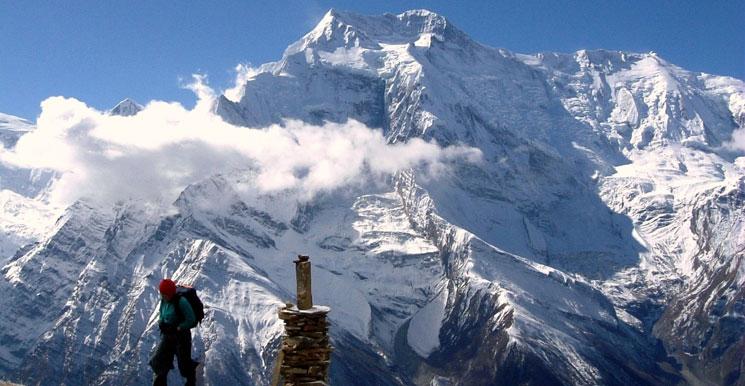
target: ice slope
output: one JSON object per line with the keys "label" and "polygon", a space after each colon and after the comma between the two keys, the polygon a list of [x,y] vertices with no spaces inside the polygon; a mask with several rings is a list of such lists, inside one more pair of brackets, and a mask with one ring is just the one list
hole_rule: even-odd
{"label": "ice slope", "polygon": [[631,218],[635,225],[635,235],[645,247],[639,265],[623,271],[603,285],[617,304],[636,316],[642,328],[654,331],[685,366],[692,382],[735,383],[741,378],[742,363],[735,359],[745,346],[742,339],[745,321],[736,310],[743,308],[743,297],[733,273],[742,269],[741,253],[742,241],[741,204],[738,200],[743,177],[741,153],[731,151],[730,141],[745,125],[745,87],[740,80],[688,72],[668,63],[653,53],[643,55],[602,51],[592,52],[581,51],[574,55],[546,54],[522,57],[526,62],[546,72],[553,87],[560,91],[562,102],[577,118],[615,141],[629,161],[599,183],[601,197],[615,211]]}
{"label": "ice slope", "polygon": [[[196,331],[195,350],[205,365],[200,374],[206,384],[267,384],[281,329],[274,312],[294,291],[292,258],[300,253],[313,256],[315,301],[331,306],[334,384],[567,384],[608,385],[700,383],[731,384],[742,382],[743,319],[742,198],[744,161],[728,142],[745,124],[745,87],[740,80],[685,71],[652,54],[598,51],[525,55],[479,45],[441,16],[421,9],[397,15],[363,16],[331,10],[313,30],[286,50],[281,60],[261,66],[236,94],[238,99],[219,98],[213,110],[229,122],[256,128],[291,117],[311,123],[355,119],[382,130],[391,144],[419,136],[445,145],[463,143],[479,148],[485,156],[483,164],[456,163],[433,179],[408,170],[391,177],[389,186],[346,189],[303,201],[292,192],[246,198],[234,186],[251,182],[252,170],[218,175],[187,188],[175,203],[176,213],[161,217],[133,202],[113,208],[94,208],[83,201],[68,209],[50,232],[19,252],[2,270],[3,301],[0,376],[13,380],[61,384],[139,384],[148,382],[147,356],[155,343],[156,282],[165,274],[200,287],[209,307],[205,324]],[[50,371],[35,371],[42,362]]]}
{"label": "ice slope", "polygon": [[[606,193],[625,191],[623,201],[616,194],[613,198],[639,225],[639,235],[644,238],[650,253],[644,255],[640,267],[618,276],[619,287],[636,288],[642,280],[645,284],[644,292],[651,292],[654,299],[660,297],[659,311],[662,315],[654,326],[654,332],[661,337],[677,352],[682,363],[690,367],[695,379],[712,381],[717,384],[733,384],[741,377],[738,363],[743,345],[744,319],[741,312],[744,302],[739,273],[743,269],[742,254],[743,227],[742,216],[743,171],[741,159],[732,163],[716,155],[684,147],[672,147],[659,152],[647,154],[636,162],[637,168],[621,167],[617,176],[607,179]],[[619,304],[638,297],[630,296],[630,291],[623,291]]]}
{"label": "ice slope", "polygon": [[[440,217],[430,196],[412,180],[412,176],[403,174],[397,182],[397,189],[411,210],[412,222],[436,240],[445,260],[450,284],[444,322],[446,339],[451,341],[441,351],[427,357],[427,364],[439,364],[439,371],[420,367],[418,372],[435,373],[440,379],[447,378],[455,384],[512,384],[519,382],[542,384],[653,384],[669,382],[675,379],[655,363],[656,350],[649,341],[618,317],[612,302],[580,276],[567,274],[555,269],[503,251],[488,244],[463,229],[450,225]],[[451,359],[471,350],[477,352],[464,365],[453,364]],[[479,309],[473,309],[474,302],[481,302]]]}

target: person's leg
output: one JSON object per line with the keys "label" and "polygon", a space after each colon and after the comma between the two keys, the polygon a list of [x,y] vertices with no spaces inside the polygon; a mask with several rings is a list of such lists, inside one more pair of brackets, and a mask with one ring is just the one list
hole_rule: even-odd
{"label": "person's leg", "polygon": [[167,375],[171,368],[173,368],[173,358],[176,353],[176,340],[162,335],[159,343],[150,359],[149,363],[155,375],[153,386],[167,386]]}
{"label": "person's leg", "polygon": [[168,372],[164,372],[166,373],[156,373],[155,376],[153,383],[153,386],[167,386],[167,378]]}
{"label": "person's leg", "polygon": [[176,355],[178,362],[178,367],[181,374],[186,380],[186,386],[194,386],[196,381],[196,366],[197,362],[193,361],[191,354],[191,334],[189,330],[179,332],[178,337],[178,342],[176,350]]}

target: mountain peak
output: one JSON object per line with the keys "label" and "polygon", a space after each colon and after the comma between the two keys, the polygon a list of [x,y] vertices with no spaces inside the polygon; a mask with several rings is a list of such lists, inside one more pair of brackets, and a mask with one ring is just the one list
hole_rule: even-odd
{"label": "mountain peak", "polygon": [[[0,113],[0,148],[13,148],[22,135],[34,129],[34,125],[30,122],[22,118],[6,114]],[[6,186],[7,182],[1,178],[0,178]]]}
{"label": "mountain peak", "polygon": [[424,9],[409,10],[397,15],[389,14],[368,16],[345,11],[340,11],[332,8],[327,12],[316,26],[299,41],[288,48],[287,55],[311,48],[326,51],[333,51],[338,48],[343,47],[347,48],[356,47],[379,49],[381,44],[399,44],[414,43],[425,35],[435,36],[438,41],[449,41],[459,44],[470,40],[466,34],[456,28],[444,17],[431,11]]}
{"label": "mountain peak", "polygon": [[331,8],[324,16],[318,25],[326,25],[332,21],[361,28],[366,27],[378,27],[387,21],[390,27],[395,27],[402,32],[407,33],[415,33],[432,32],[431,27],[449,25],[449,21],[445,17],[426,9],[414,9],[405,11],[399,14],[386,13],[382,15],[363,15],[352,12]]}
{"label": "mountain peak", "polygon": [[110,115],[127,116],[131,116],[135,115],[143,109],[143,106],[139,104],[130,98],[126,98],[120,102],[113,108],[109,112]]}

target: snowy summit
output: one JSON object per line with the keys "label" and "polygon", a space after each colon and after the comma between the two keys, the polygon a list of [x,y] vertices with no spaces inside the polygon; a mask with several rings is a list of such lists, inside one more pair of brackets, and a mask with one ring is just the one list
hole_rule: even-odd
{"label": "snowy summit", "polygon": [[125,116],[131,116],[135,115],[144,108],[131,99],[126,98],[120,102],[113,108],[108,112],[112,115]]}

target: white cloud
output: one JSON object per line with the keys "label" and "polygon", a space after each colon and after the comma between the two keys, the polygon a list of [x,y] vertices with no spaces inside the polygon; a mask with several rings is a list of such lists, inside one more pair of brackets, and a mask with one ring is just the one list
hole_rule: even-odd
{"label": "white cloud", "polygon": [[729,150],[743,152],[741,151],[745,151],[745,127],[739,128],[734,130],[731,137],[730,141],[724,144],[724,148]]}
{"label": "white cloud", "polygon": [[223,94],[230,100],[236,102],[240,101],[244,95],[246,83],[262,71],[258,68],[254,68],[248,64],[238,64],[235,68],[236,76],[235,83],[233,87],[224,91]]}
{"label": "white cloud", "polygon": [[441,168],[448,160],[465,157],[473,160],[481,154],[475,149],[460,147],[440,148],[435,144],[415,138],[404,144],[388,145],[380,131],[371,129],[356,121],[341,124],[331,123],[316,127],[299,121],[287,121],[283,124],[257,129],[236,126],[226,123],[210,111],[216,93],[206,85],[204,77],[196,76],[194,83],[188,86],[199,97],[195,109],[189,110],[177,103],[151,101],[139,114],[129,117],[113,116],[94,109],[75,99],[52,96],[42,103],[42,112],[37,123],[37,129],[23,136],[12,151],[4,150],[0,153],[0,161],[20,167],[54,169],[62,175],[52,188],[50,199],[57,204],[65,205],[83,197],[106,202],[134,199],[149,202],[172,202],[186,186],[215,174],[245,170],[257,173],[255,189],[259,192],[282,190],[299,190],[309,195],[378,178],[405,168],[421,168],[432,171]]}

